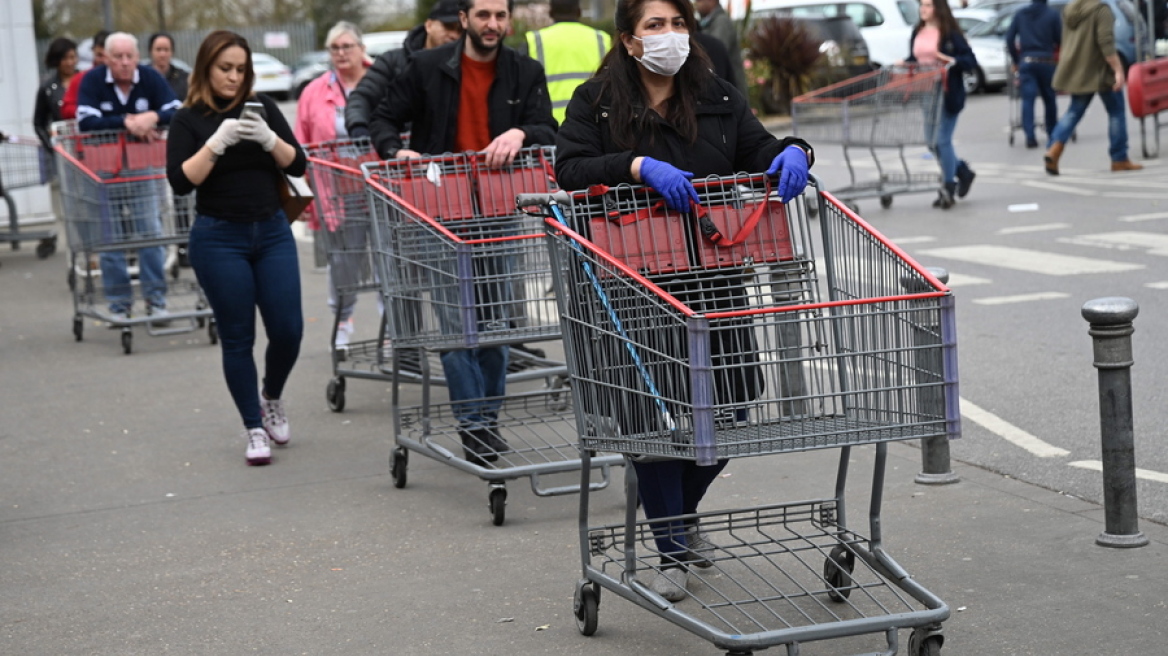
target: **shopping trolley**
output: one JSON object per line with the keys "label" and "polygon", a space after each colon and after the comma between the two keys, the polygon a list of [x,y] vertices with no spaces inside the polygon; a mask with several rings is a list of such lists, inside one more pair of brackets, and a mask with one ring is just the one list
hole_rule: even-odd
{"label": "shopping trolley", "polygon": [[[884,633],[889,656],[898,652],[898,630],[910,629],[909,652],[914,656],[938,654],[949,607],[909,576],[882,547],[880,512],[888,441],[959,434],[953,299],[944,286],[830,194],[812,191],[784,206],[762,176],[737,176],[694,181],[702,208],[693,214],[673,214],[650,189],[626,186],[519,199],[525,205],[545,202],[552,215],[546,225],[585,469],[592,451],[618,452],[630,459],[683,459],[705,465],[724,459],[836,448],[840,450],[834,493],[822,498],[638,521],[636,470],[626,466],[626,509],[621,523],[591,525],[587,489],[580,496],[580,549],[583,573],[575,588],[574,614],[583,635],[595,632],[602,587],[736,655],[783,644],[795,656],[802,642]],[[652,591],[648,580],[663,569],[654,538],[675,537],[696,523],[710,539],[712,551],[667,554],[673,565],[684,562],[691,581],[688,598],[672,603]],[[864,537],[845,519],[845,489],[852,446],[875,444],[869,535]],[[806,203],[818,203],[823,260],[815,259]]]}
{"label": "shopping trolley", "polygon": [[22,188],[46,185],[52,180],[54,173],[50,154],[37,138],[4,135],[0,132],[0,196],[4,200],[8,217],[8,230],[0,229],[0,242],[7,241],[13,250],[19,250],[21,241],[38,241],[35,252],[38,258],[45,259],[55,253],[57,238],[55,230],[39,230],[35,231],[21,230],[16,203],[10,192]]}
{"label": "shopping trolley", "polygon": [[[1008,142],[1011,147],[1015,142],[1015,133],[1023,131],[1021,83],[1016,66],[1009,63],[1006,68],[1006,87],[1008,99]],[[1045,107],[1040,95],[1035,101],[1035,124],[1036,130],[1040,127],[1044,129],[1049,137],[1055,126],[1045,124],[1044,120],[1040,120],[1039,107]],[[1077,141],[1077,130],[1071,133],[1071,141]]]}
{"label": "shopping trolley", "polygon": [[[163,136],[150,141],[139,140],[123,130],[58,135],[54,140],[67,239],[71,253],[70,278],[74,308],[73,332],[77,342],[83,339],[84,317],[96,318],[121,329],[121,344],[126,355],[132,352],[133,326],[144,326],[148,335],[159,336],[190,332],[206,326],[211,345],[218,342],[217,328],[209,306],[196,280],[182,278],[175,262],[175,245],[187,241],[188,227],[176,224],[170,188],[166,178],[166,142]],[[126,252],[160,247],[165,249],[163,269],[171,274],[157,281],[141,280],[142,267],[128,267],[126,284],[105,282],[93,262],[110,254],[125,257]],[[145,305],[150,294],[165,293],[166,317],[139,316],[119,317],[106,310],[110,292]]]}
{"label": "shopping trolley", "polygon": [[[507,394],[456,403],[434,403],[430,353],[455,358],[477,349],[560,340],[560,328],[554,300],[549,297],[551,278],[541,221],[515,210],[516,194],[554,190],[551,148],[523,148],[509,167],[487,168],[483,154],[467,153],[363,164],[373,217],[376,275],[380,283],[386,312],[386,331],[393,346],[391,365],[395,444],[390,461],[395,487],[406,486],[408,454],[412,450],[488,481],[488,504],[495,526],[505,522],[506,481],[526,476],[537,496],[576,493],[578,485],[545,485],[540,477],[577,471],[581,465],[570,400],[564,385],[567,370],[561,363],[507,376]],[[401,407],[400,392],[405,355],[412,350],[421,375],[421,406]],[[478,408],[484,416],[498,415],[484,431],[460,430],[457,412],[468,407]],[[611,454],[590,459],[590,467],[600,470],[600,481],[585,481],[584,488],[600,489],[608,485],[610,465],[622,463],[621,457]],[[523,383],[538,379],[546,382],[539,390]]]}
{"label": "shopping trolley", "polygon": [[[894,195],[937,191],[942,184],[939,171],[925,173],[911,171],[905,155],[905,147],[912,146],[933,147],[933,137],[940,117],[945,69],[893,68],[889,67],[865,74],[799,96],[793,100],[791,113],[794,132],[797,136],[817,145],[831,143],[841,144],[851,181],[849,186],[834,189],[833,194],[856,212],[859,207],[852,201],[877,196],[883,208],[891,207]],[[851,148],[866,149],[876,169],[875,179],[860,181],[851,155]],[[896,155],[889,161],[889,153]]]}

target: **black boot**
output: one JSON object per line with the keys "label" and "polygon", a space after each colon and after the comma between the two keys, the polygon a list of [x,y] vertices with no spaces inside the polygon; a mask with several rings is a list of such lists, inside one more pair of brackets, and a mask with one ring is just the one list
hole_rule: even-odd
{"label": "black boot", "polygon": [[490,450],[485,442],[481,441],[478,435],[479,431],[472,431],[459,429],[459,433],[463,446],[465,459],[468,463],[480,466],[485,466],[489,460],[481,454]]}
{"label": "black boot", "polygon": [[938,207],[942,209],[948,209],[955,203],[954,196],[956,188],[956,183],[955,182],[945,183],[938,193],[938,197],[933,203],[933,207]]}
{"label": "black boot", "polygon": [[485,447],[480,453],[484,459],[493,462],[497,460],[499,454],[508,452],[511,450],[508,444],[500,437],[497,427],[492,425],[490,427],[474,431],[479,440]]}
{"label": "black boot", "polygon": [[956,190],[956,196],[963,199],[968,193],[976,176],[975,172],[971,170],[966,161],[960,159],[956,172],[957,183]]}

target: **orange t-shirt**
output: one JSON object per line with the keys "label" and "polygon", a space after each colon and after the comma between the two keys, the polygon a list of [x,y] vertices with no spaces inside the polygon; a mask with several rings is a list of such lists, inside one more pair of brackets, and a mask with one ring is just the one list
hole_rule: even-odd
{"label": "orange t-shirt", "polygon": [[464,53],[461,58],[461,77],[460,100],[455,140],[455,152],[480,151],[486,148],[491,142],[488,119],[488,96],[490,88],[495,78],[496,60],[488,62],[479,62],[470,58]]}

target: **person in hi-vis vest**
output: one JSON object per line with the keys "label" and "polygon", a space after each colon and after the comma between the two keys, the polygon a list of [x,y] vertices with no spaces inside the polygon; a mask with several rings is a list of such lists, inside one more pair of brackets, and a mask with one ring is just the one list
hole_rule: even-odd
{"label": "person in hi-vis vest", "polygon": [[558,124],[563,122],[568,104],[576,87],[593,76],[611,45],[611,37],[606,33],[578,22],[581,16],[580,0],[550,0],[549,15],[555,22],[552,26],[527,33],[528,55],[537,60],[544,68],[554,116]]}

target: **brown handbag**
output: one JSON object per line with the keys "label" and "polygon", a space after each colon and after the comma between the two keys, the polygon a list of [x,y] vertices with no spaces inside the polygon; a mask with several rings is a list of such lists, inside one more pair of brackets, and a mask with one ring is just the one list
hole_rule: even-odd
{"label": "brown handbag", "polygon": [[289,223],[298,220],[307,207],[314,201],[315,196],[313,191],[304,177],[290,176],[281,172],[281,181],[279,185],[279,191],[281,207],[287,216]]}

